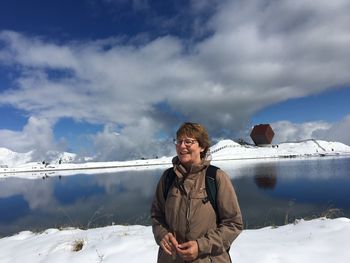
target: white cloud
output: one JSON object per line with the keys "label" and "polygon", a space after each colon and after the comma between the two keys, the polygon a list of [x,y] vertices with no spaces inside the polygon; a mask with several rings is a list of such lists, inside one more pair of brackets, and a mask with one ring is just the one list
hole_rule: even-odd
{"label": "white cloud", "polygon": [[279,143],[289,141],[294,141],[312,139],[320,139],[330,141],[338,141],[350,145],[350,137],[349,133],[350,125],[350,115],[348,115],[341,120],[341,121],[333,123],[328,123],[323,121],[319,121],[302,123],[293,123],[289,121],[280,121],[270,124],[275,133],[273,143]]}
{"label": "white cloud", "polygon": [[160,125],[156,123],[151,119],[147,118],[141,118],[140,120],[121,129],[116,134],[116,127],[110,124],[107,124],[102,132],[98,133],[93,139],[97,153],[97,159],[102,160],[124,160],[130,158],[134,159],[141,158],[153,158],[165,156],[170,156],[175,154],[175,148],[171,140],[161,140],[154,138],[154,134],[160,130]]}
{"label": "white cloud", "polygon": [[[105,158],[110,159],[114,156],[124,158],[126,154],[143,156],[151,146],[147,143],[156,140],[157,129],[149,127],[147,123],[157,123],[164,132],[170,121],[178,121],[172,113],[177,112],[181,118],[201,122],[206,125],[213,136],[220,136],[220,132],[239,133],[247,124],[251,115],[262,108],[281,101],[305,96],[350,83],[348,71],[350,67],[350,28],[350,4],[341,0],[312,2],[308,1],[228,1],[215,7],[217,11],[208,24],[211,34],[205,39],[188,46],[188,42],[175,37],[166,36],[136,45],[115,38],[86,42],[73,41],[69,43],[59,44],[45,39],[9,31],[0,32],[0,62],[8,66],[18,66],[19,75],[13,87],[2,92],[0,98],[0,104],[8,104],[51,122],[63,117],[106,125],[106,129],[95,137],[95,144],[100,149],[106,149]],[[301,138],[313,129],[322,129],[326,124],[314,122],[310,127],[296,127],[300,135],[290,127],[282,139]],[[194,10],[201,12],[209,7],[207,0],[203,5],[192,4]],[[156,112],[158,103],[166,103],[171,111]],[[124,127],[116,141],[113,134],[115,125]],[[145,140],[139,140],[139,129],[146,129]],[[135,3],[146,3],[146,1],[135,1]],[[8,131],[13,137],[17,135]]]}
{"label": "white cloud", "polygon": [[[128,123],[139,116],[143,116],[152,109],[152,104],[165,99],[167,86],[177,81],[177,75],[181,75],[179,79],[186,77],[191,72],[186,72],[187,66],[177,58],[181,50],[180,44],[174,39],[166,37],[156,40],[138,49],[127,46],[115,46],[107,51],[103,51],[101,46],[96,46],[94,42],[90,45],[69,46],[63,47],[56,46],[56,50],[52,50],[52,54],[41,55],[41,49],[47,49],[47,44],[41,41],[41,45],[37,45],[38,40],[29,40],[21,41],[24,37],[12,32],[1,34],[10,44],[11,48],[15,48],[14,62],[22,64],[26,68],[22,75],[17,81],[18,88],[5,91],[0,99],[0,103],[6,103],[30,112],[35,112],[47,118],[57,118],[65,116],[99,123],[112,122]],[[66,65],[49,58],[62,57],[68,54]],[[50,76],[50,70],[56,70],[57,77]],[[71,51],[66,53],[66,48]]]}
{"label": "white cloud", "polygon": [[315,131],[315,137],[318,138],[330,141],[337,141],[342,142],[348,145],[350,145],[350,132],[349,134],[350,126],[350,114],[349,114],[340,121],[338,122],[333,124],[329,129],[323,130]]}
{"label": "white cloud", "polygon": [[14,151],[21,152],[28,152],[34,150],[33,157],[39,161],[45,158],[47,152],[51,150],[62,150],[63,145],[59,145],[59,144],[55,142],[52,127],[52,123],[46,119],[42,119],[35,117],[30,117],[27,124],[24,127],[22,131],[0,130],[0,143],[1,147],[5,147]]}
{"label": "white cloud", "polygon": [[296,141],[311,139],[315,139],[314,133],[321,130],[329,130],[332,126],[331,124],[321,121],[313,122],[299,123],[301,124],[292,123],[288,121],[280,121],[271,124],[272,129],[274,130],[275,134],[273,141],[273,143],[289,142]]}

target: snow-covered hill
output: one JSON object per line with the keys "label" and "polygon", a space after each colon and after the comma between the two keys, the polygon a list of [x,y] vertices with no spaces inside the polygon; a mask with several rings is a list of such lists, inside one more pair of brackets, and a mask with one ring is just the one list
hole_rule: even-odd
{"label": "snow-covered hill", "polygon": [[24,165],[30,163],[34,162],[36,163],[41,162],[56,164],[60,162],[71,163],[77,161],[77,155],[73,153],[63,152],[51,151],[47,153],[47,158],[43,160],[39,160],[34,157],[35,156],[34,151],[30,151],[26,153],[20,153],[12,151],[6,148],[0,148],[0,167],[4,168],[7,167],[15,167]]}
{"label": "snow-covered hill", "polygon": [[[154,166],[167,166],[171,165],[172,157],[165,157],[154,159],[105,162],[82,162],[78,160],[75,154],[67,153],[52,153],[52,160],[48,162],[40,160],[36,161],[32,160],[31,152],[22,154],[13,152],[3,148],[0,151],[0,176],[7,176],[14,174],[27,172],[40,175],[50,172],[63,171],[109,169],[130,169]],[[350,146],[337,142],[330,142],[312,139],[299,142],[282,143],[277,145],[272,145],[263,147],[259,147],[251,145],[241,145],[231,140],[222,140],[211,147],[211,157],[213,161],[254,159],[271,158],[304,158],[326,156],[339,156],[350,155]]]}
{"label": "snow-covered hill", "polygon": [[350,155],[350,146],[337,142],[330,142],[319,140],[308,140],[297,142],[283,143],[276,145],[271,145],[263,147],[259,147],[250,145],[242,145],[230,140],[222,140],[211,148],[212,158],[214,160],[244,159],[251,158],[277,158],[300,157],[325,156]]}
{"label": "snow-covered hill", "polygon": [[17,165],[30,162],[32,159],[32,152],[22,153],[20,153],[14,152],[6,148],[0,148],[0,167],[6,167],[6,166],[10,167],[17,166]]}

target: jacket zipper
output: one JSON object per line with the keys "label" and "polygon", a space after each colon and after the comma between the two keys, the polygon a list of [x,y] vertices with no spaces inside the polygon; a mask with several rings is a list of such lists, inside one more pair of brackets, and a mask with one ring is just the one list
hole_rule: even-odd
{"label": "jacket zipper", "polygon": [[190,219],[191,205],[191,199],[190,195],[188,195],[187,200],[188,206],[186,218],[187,220],[186,219],[187,223],[186,228],[186,233],[190,233],[190,221],[189,223]]}

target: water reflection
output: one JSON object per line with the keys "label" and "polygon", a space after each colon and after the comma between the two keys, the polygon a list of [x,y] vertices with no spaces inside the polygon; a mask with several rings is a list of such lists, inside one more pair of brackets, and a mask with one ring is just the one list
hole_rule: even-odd
{"label": "water reflection", "polygon": [[255,172],[254,180],[256,184],[259,188],[268,189],[273,189],[276,187],[277,181],[277,176],[276,167],[274,163],[273,163],[268,166],[262,166],[264,167],[258,166],[256,167]]}
{"label": "water reflection", "polygon": [[[27,180],[15,178],[9,178],[0,181],[0,236],[11,234],[23,230],[41,230],[53,227],[73,226],[86,228],[114,224],[150,224],[149,210],[156,185],[164,169],[155,169],[128,171],[100,174],[79,174],[61,178],[57,176],[38,180]],[[350,217],[350,178],[348,173],[350,166],[349,159],[341,159],[334,160],[294,161],[230,162],[215,163],[230,175],[239,199],[246,227],[251,228],[274,224],[279,225],[284,223],[288,214],[287,220],[291,221],[295,218],[316,216],[331,207],[343,209],[345,216]]]}
{"label": "water reflection", "polygon": [[[124,172],[114,174],[80,175],[59,178],[51,177],[44,180],[27,180],[11,178],[0,182],[0,236],[26,229],[39,229],[51,227],[62,227],[66,226],[89,227],[112,224],[142,224],[149,223],[149,209],[155,187],[163,170],[146,170],[142,171]],[[15,206],[16,212],[11,211]]]}
{"label": "water reflection", "polygon": [[346,190],[350,187],[349,167],[350,169],[350,158],[328,158],[324,159],[280,160],[273,160],[249,161],[244,163],[236,162],[224,166],[232,176],[232,180],[235,186],[243,214],[245,225],[248,228],[254,228],[269,225],[279,225],[291,222],[297,218],[312,218],[324,215],[329,210],[337,211],[336,215],[350,217],[350,191]]}
{"label": "water reflection", "polygon": [[277,183],[277,179],[276,175],[256,175],[254,179],[256,184],[259,188],[268,189],[274,189]]}

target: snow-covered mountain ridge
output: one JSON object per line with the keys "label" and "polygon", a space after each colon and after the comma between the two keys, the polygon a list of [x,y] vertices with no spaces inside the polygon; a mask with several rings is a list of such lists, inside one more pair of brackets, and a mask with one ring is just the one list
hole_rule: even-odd
{"label": "snow-covered mountain ridge", "polygon": [[37,160],[34,156],[35,156],[34,151],[30,151],[25,153],[20,153],[12,151],[6,148],[0,148],[0,167],[15,167],[27,164],[33,162],[39,162],[44,164],[49,163],[56,164],[60,162],[70,163],[77,161],[77,155],[73,153],[65,152],[60,152],[52,151],[47,153],[47,160],[45,159],[41,160]]}
{"label": "snow-covered mountain ridge", "polygon": [[251,145],[241,145],[231,140],[224,140],[211,147],[212,159],[214,160],[235,159],[258,158],[277,158],[300,157],[325,156],[350,155],[350,146],[344,144],[339,142],[331,142],[311,139],[306,141],[282,143],[277,145],[268,145],[263,147],[259,147]]}
{"label": "snow-covered mountain ridge", "polygon": [[[272,158],[304,158],[326,156],[350,156],[350,146],[344,144],[339,142],[331,142],[311,139],[306,141],[283,143],[276,145],[270,145],[261,147],[250,145],[241,145],[231,140],[221,140],[210,148],[212,162],[213,161],[255,159]],[[59,171],[89,170],[96,169],[134,168],[154,166],[167,166],[171,165],[172,157],[165,157],[154,159],[148,159],[124,161],[100,162],[82,162],[78,160],[75,154],[69,153],[56,153],[52,155],[52,160],[49,162],[39,160],[33,162],[31,158],[31,152],[27,153],[16,153],[4,148],[0,148],[0,175],[6,175],[18,173],[29,172],[43,173]]]}

